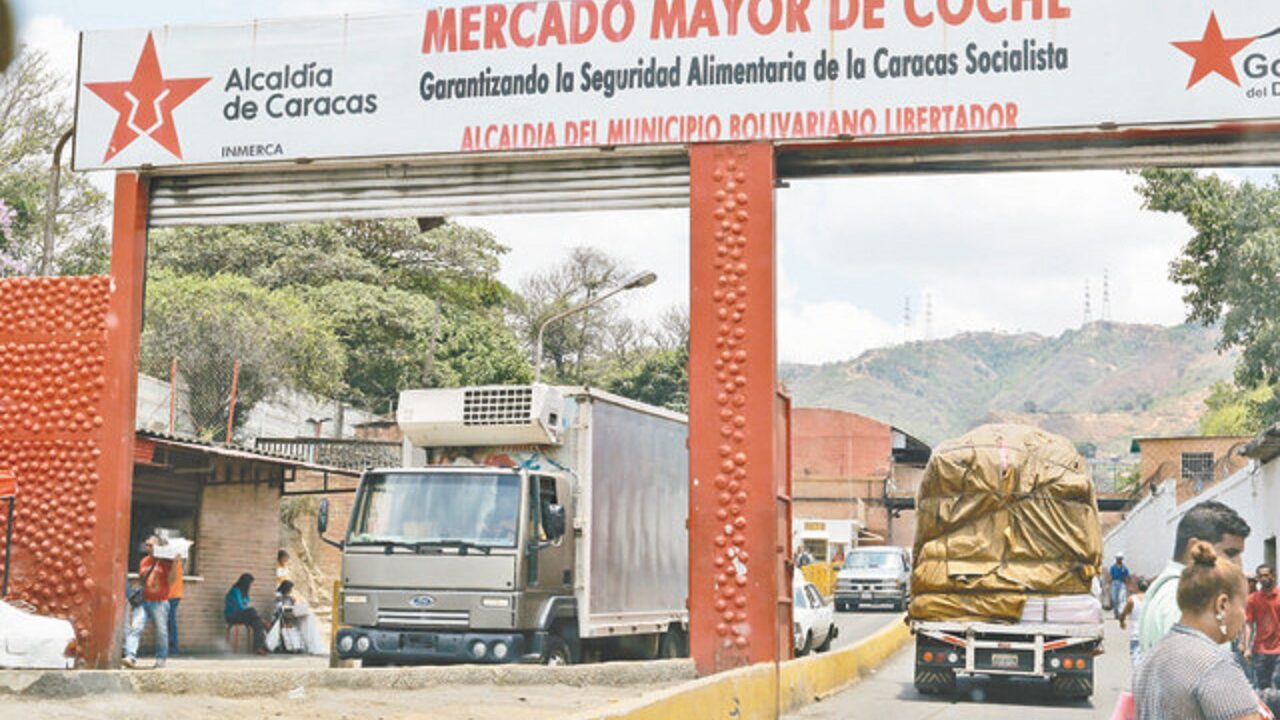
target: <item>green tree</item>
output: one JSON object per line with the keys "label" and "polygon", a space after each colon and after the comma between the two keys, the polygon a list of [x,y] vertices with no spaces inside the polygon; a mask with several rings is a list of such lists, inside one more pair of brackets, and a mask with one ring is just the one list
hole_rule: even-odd
{"label": "green tree", "polygon": [[344,280],[298,290],[300,296],[330,322],[338,339],[345,346],[348,360],[344,380],[343,398],[373,408],[380,407],[404,388],[425,386],[433,351],[433,338],[438,332],[440,321],[439,311],[429,298],[393,287],[386,287],[353,280]]}
{"label": "green tree", "polygon": [[612,379],[608,387],[610,391],[629,398],[684,413],[688,413],[688,352],[686,348],[654,350],[645,357],[632,372]]}
{"label": "green tree", "polygon": [[331,323],[348,359],[339,396],[370,408],[385,408],[404,388],[514,381],[528,377],[528,364],[503,316],[515,297],[496,277],[501,257],[507,250],[488,231],[450,223],[423,233],[414,222],[397,220],[219,227],[193,227],[155,232],[152,244],[152,266],[204,278],[225,274],[243,277],[264,288],[292,291]]}
{"label": "green tree", "polygon": [[258,402],[288,387],[329,396],[341,387],[346,355],[327,318],[313,310],[292,291],[272,291],[254,284],[246,278],[222,274],[206,278],[161,271],[153,273],[148,281],[146,321],[142,336],[141,370],[158,376],[167,376],[172,359],[177,359],[179,370],[188,387],[191,416],[198,435],[208,438],[221,436],[226,426],[233,366],[240,362],[235,413],[238,425]]}
{"label": "green tree", "polygon": [[1274,396],[1272,387],[1264,385],[1252,390],[1242,390],[1229,383],[1220,382],[1213,385],[1209,396],[1205,401],[1207,410],[1200,420],[1200,434],[1205,435],[1252,435],[1260,431],[1264,425],[1261,415],[1262,409]]}
{"label": "green tree", "polygon": [[[1207,325],[1221,325],[1220,349],[1241,348],[1235,379],[1237,387],[1252,388],[1264,385],[1274,389],[1280,382],[1280,266],[1280,188],[1276,182],[1263,186],[1248,182],[1234,184],[1213,175],[1201,175],[1191,170],[1154,169],[1141,171],[1142,182],[1137,189],[1148,209],[1181,215],[1195,233],[1170,268],[1170,279],[1186,288],[1183,298],[1188,307],[1188,319]],[[1280,419],[1280,401],[1273,395],[1258,405],[1258,418],[1265,425]]]}
{"label": "green tree", "polygon": [[[37,273],[40,269],[52,153],[61,135],[72,126],[72,112],[61,86],[67,81],[53,73],[44,54],[26,47],[0,77],[0,199],[9,210],[5,219],[9,231],[0,237],[0,276]],[[70,152],[65,152],[59,187],[52,272],[65,273],[103,272],[106,268],[107,250],[105,219],[108,205],[105,196],[82,174],[73,173],[66,167]]]}

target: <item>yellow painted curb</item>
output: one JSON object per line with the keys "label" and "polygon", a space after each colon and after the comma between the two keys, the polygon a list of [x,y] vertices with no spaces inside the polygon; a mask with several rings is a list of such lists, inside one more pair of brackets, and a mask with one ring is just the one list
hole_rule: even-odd
{"label": "yellow painted curb", "polygon": [[741,720],[776,720],[781,714],[798,708],[855,683],[865,673],[885,661],[911,640],[910,630],[899,614],[889,624],[869,637],[849,647],[825,654],[787,661],[779,664],[765,663],[718,674],[652,693],[605,708],[597,708],[572,716],[573,720],[702,720],[706,718],[735,718]]}

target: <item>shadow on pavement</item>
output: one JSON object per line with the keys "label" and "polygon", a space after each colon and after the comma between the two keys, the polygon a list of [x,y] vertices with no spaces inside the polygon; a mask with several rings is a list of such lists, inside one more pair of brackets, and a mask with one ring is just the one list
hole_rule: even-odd
{"label": "shadow on pavement", "polygon": [[942,705],[954,704],[1015,706],[1074,709],[1095,709],[1091,700],[1068,700],[1057,697],[1050,691],[1048,681],[1018,678],[962,677],[957,680],[956,692],[947,694],[927,695],[919,693],[911,682],[900,683],[899,700],[904,701]]}

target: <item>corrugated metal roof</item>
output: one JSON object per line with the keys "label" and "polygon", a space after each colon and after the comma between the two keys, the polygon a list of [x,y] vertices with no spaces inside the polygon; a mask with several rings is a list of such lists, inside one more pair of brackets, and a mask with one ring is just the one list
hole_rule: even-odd
{"label": "corrugated metal roof", "polygon": [[1280,455],[1280,423],[1266,429],[1261,432],[1242,449],[1241,454],[1266,464]]}
{"label": "corrugated metal roof", "polygon": [[262,451],[232,444],[219,444],[191,437],[140,429],[136,431],[137,437],[161,445],[189,450],[217,456],[291,467],[325,473],[354,477],[358,477],[360,472],[342,468],[315,464],[290,456]]}

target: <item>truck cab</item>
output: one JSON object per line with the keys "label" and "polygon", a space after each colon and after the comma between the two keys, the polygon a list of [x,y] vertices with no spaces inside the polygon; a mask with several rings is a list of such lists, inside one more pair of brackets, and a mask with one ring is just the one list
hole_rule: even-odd
{"label": "truck cab", "polygon": [[566,531],[567,502],[571,502],[570,480],[562,473],[545,473],[513,468],[433,466],[423,468],[370,470],[361,478],[344,544],[342,608],[344,624],[355,626],[338,632],[337,653],[344,658],[359,658],[365,666],[397,662],[465,661],[470,662],[567,661],[563,647],[547,638],[557,606],[573,602],[573,534]]}

